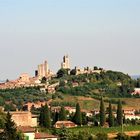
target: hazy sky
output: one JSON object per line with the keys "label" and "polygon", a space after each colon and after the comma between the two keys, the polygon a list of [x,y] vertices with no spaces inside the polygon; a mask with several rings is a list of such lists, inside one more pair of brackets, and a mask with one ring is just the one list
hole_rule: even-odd
{"label": "hazy sky", "polygon": [[140,47],[140,0],[0,0],[0,79],[7,79],[5,78],[13,79],[18,77],[20,73],[26,72],[33,75],[37,65],[47,59],[52,70],[55,71],[60,67],[60,63],[64,54],[69,54],[72,67],[77,66],[83,67],[84,66],[95,66],[95,65],[109,69],[121,71],[131,74],[140,74],[140,65],[139,61]]}

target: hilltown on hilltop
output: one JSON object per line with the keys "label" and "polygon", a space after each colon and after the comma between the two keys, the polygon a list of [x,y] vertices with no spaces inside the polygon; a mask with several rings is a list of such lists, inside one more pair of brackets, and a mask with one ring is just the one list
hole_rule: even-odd
{"label": "hilltown on hilltop", "polygon": [[[10,81],[8,80],[4,83],[0,83],[0,89],[11,89],[23,87],[31,87],[40,86],[44,85],[44,84],[41,83],[42,78],[44,77],[48,80],[52,78],[52,77],[56,77],[56,73],[55,75],[49,68],[49,65],[47,61],[46,61],[43,63],[38,65],[38,69],[36,70],[35,71],[35,75],[34,77],[30,77],[29,74],[25,73],[21,74],[18,79],[14,80],[10,80]],[[88,73],[88,74],[91,73],[99,73],[104,70],[102,68],[100,69],[90,69],[89,67],[82,69],[75,67],[74,69],[76,73],[76,75]],[[63,58],[63,60],[61,64],[61,69],[66,69],[70,71],[70,60],[68,55],[65,55]],[[45,86],[45,88],[51,91],[52,89],[53,91],[54,86],[56,86],[59,84],[57,83],[53,85],[45,84]]]}
{"label": "hilltown on hilltop", "polygon": [[[41,114],[41,108],[47,105],[49,109],[52,114],[54,113],[56,116],[61,113],[62,108],[63,107],[59,105],[53,106],[51,105],[53,98],[46,100],[40,100],[31,102],[31,101],[24,102],[24,103],[21,110],[15,105],[16,110],[12,111],[10,109],[11,118],[15,123],[17,127],[17,129],[23,133],[26,137],[29,140],[57,140],[59,139],[57,135],[51,135],[45,132],[38,132],[38,126],[42,126],[38,123],[40,123],[39,118]],[[57,87],[61,85],[58,81],[54,83],[50,83],[50,80],[58,76],[58,73],[54,74],[49,68],[48,62],[46,60],[43,64],[39,64],[34,77],[30,77],[27,73],[21,74],[18,79],[10,81],[6,81],[5,83],[1,83],[0,86],[1,91],[7,91],[4,89],[12,89],[16,90],[16,88],[29,87],[39,87],[40,92],[38,93],[49,93],[46,95],[55,95],[56,91],[55,92],[56,88]],[[93,74],[101,75],[103,71],[103,73],[108,73],[104,69],[95,67],[92,69],[88,67],[81,69],[76,67],[72,70],[70,66],[70,61],[68,55],[67,55],[63,57],[63,61],[62,61],[60,70],[67,70],[69,76],[73,70],[75,74],[76,75],[81,76],[82,74],[89,75],[95,73]],[[82,108],[80,110],[81,113],[85,115],[85,118],[89,118],[87,120],[87,127],[90,127],[94,125],[93,121],[89,120],[94,117],[99,116],[100,112],[100,108],[91,108],[89,107],[88,109]],[[137,110],[133,107],[127,106],[128,107],[123,106],[122,110],[123,114],[125,117],[125,119],[133,122],[133,120],[140,120],[140,114],[137,114]],[[51,126],[56,129],[60,129],[64,127],[67,128],[73,128],[78,126],[79,125],[72,120],[74,119],[59,119]],[[77,107],[68,105],[64,105],[64,110],[68,113],[65,117],[69,118],[74,115],[77,111]],[[72,81],[72,87],[74,88],[79,86],[79,82]],[[140,88],[135,88],[135,90],[132,94],[132,95],[136,94],[140,94]],[[4,106],[0,106],[0,111],[7,113],[7,110],[5,110]],[[5,104],[10,105],[12,102],[10,97],[9,100],[5,101]],[[115,118],[117,118],[117,113],[115,108],[112,113]],[[33,114],[32,109],[38,110],[40,114]],[[106,120],[103,126],[107,128],[109,127],[109,124]],[[115,84],[119,87],[121,87],[122,83],[117,81]],[[84,99],[95,101],[92,98],[88,97],[84,97]],[[109,112],[105,111],[105,117],[109,116]],[[96,122],[98,127],[100,122]],[[45,78],[45,82],[42,82],[44,78]],[[88,83],[88,79],[84,80]],[[55,119],[52,116],[51,120]],[[63,80],[67,83],[69,81]]]}

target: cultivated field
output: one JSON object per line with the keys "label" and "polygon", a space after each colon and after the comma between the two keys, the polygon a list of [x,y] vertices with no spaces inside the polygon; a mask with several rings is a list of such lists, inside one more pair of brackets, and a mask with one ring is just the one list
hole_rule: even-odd
{"label": "cultivated field", "polygon": [[[93,109],[99,109],[100,103],[100,101],[96,99],[88,97],[81,96],[77,96],[63,95],[63,100],[59,99],[53,100],[56,102],[70,102],[75,103],[79,102],[82,109],[92,110]],[[140,98],[121,98],[122,101],[126,101],[124,102],[127,104],[123,105],[123,107],[132,108],[139,110],[140,108]],[[108,105],[108,103],[105,103],[106,108]],[[119,100],[119,97],[118,99],[116,98],[114,99]],[[116,107],[115,103],[113,106]]]}

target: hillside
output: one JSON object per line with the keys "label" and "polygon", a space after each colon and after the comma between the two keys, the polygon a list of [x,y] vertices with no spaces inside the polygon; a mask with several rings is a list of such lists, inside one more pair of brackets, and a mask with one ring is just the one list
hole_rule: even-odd
{"label": "hillside", "polygon": [[62,93],[65,94],[81,96],[88,96],[96,98],[99,98],[99,96],[112,97],[120,98],[121,97],[128,97],[132,96],[130,94],[134,89],[134,88],[136,85],[137,84],[135,80],[131,79],[131,77],[120,72],[108,71],[107,72],[95,73],[90,74],[74,75],[65,75],[62,77],[55,80],[58,80],[60,82],[60,86],[58,87],[57,91]]}
{"label": "hillside", "polygon": [[[56,82],[59,82],[59,86],[56,87],[56,93],[54,94],[45,93],[40,91],[40,87],[24,88],[2,90],[0,90],[0,105],[3,105],[8,102],[10,105],[13,104],[21,108],[22,105],[28,102],[45,101],[49,101],[47,100],[52,99],[52,101],[51,105],[53,106],[62,105],[62,104],[66,106],[75,106],[76,102],[80,103],[82,108],[87,110],[92,109],[99,108],[99,101],[102,95],[104,98],[105,102],[107,106],[109,101],[111,101],[114,105],[114,107],[118,100],[119,99],[121,99],[124,106],[126,106],[133,107],[138,109],[137,105],[138,105],[140,100],[138,95],[137,99],[133,96],[130,94],[134,89],[134,87],[139,86],[139,80],[134,80],[128,75],[126,75],[120,72],[109,71],[105,72],[101,72],[100,74],[96,73],[88,74],[74,75],[70,75],[66,74],[61,77],[57,78],[57,77],[50,80],[49,83],[52,84]],[[7,109],[9,106],[6,105]]]}

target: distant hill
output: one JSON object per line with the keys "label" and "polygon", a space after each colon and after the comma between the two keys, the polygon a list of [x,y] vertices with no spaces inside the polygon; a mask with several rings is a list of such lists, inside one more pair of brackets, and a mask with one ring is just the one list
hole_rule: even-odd
{"label": "distant hill", "polygon": [[140,75],[131,75],[132,80],[133,79],[137,79],[140,78]]}

